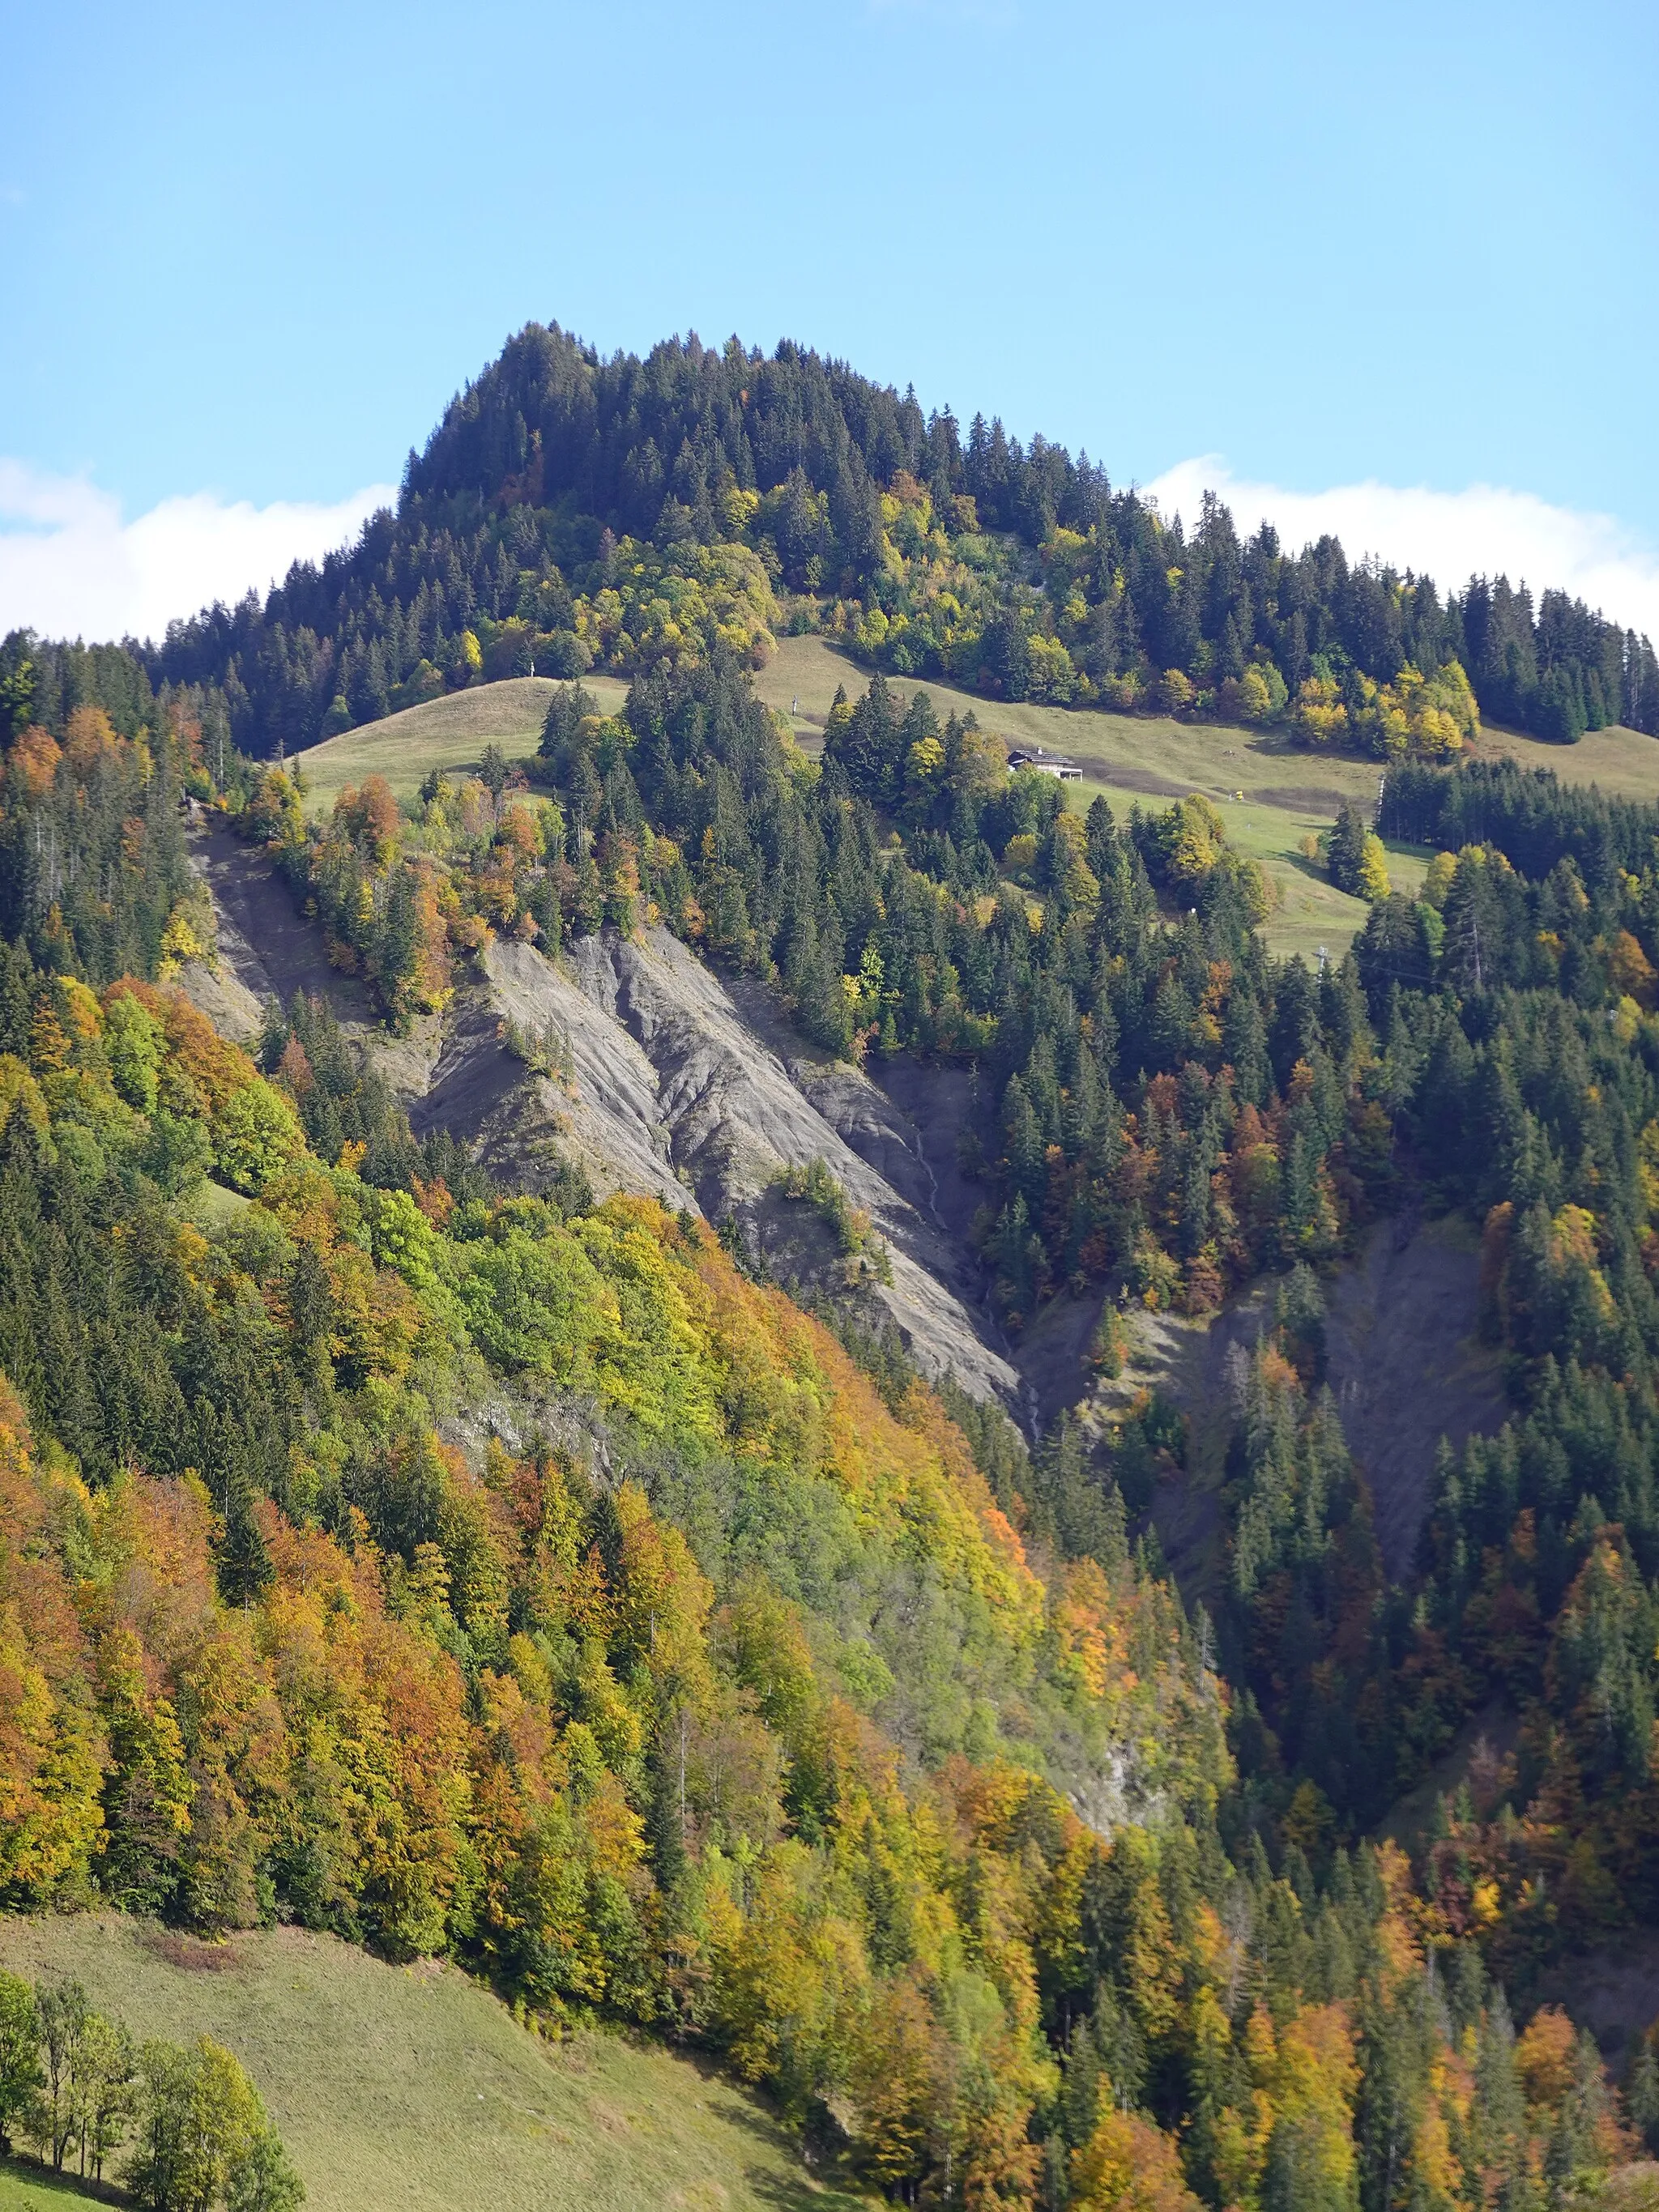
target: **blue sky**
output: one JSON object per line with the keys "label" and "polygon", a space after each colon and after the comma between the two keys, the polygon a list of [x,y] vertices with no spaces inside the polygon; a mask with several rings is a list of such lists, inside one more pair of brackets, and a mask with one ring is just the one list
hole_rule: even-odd
{"label": "blue sky", "polygon": [[[339,531],[514,327],[556,318],[610,351],[676,331],[810,342],[939,403],[1048,434],[1184,501],[1200,475],[1255,504],[1389,536],[1396,558],[1460,560],[1467,548],[1534,574],[1548,561],[1659,629],[1659,443],[1651,435],[1659,156],[1650,124],[1659,11],[1631,4],[1316,6],[1045,4],[1035,0],[844,0],[834,6],[419,4],[239,9],[8,2],[8,124],[0,155],[0,627],[48,601],[60,627],[97,628],[143,566],[144,617],[219,574]],[[1432,501],[1353,507],[1351,488],[1368,483]]]}

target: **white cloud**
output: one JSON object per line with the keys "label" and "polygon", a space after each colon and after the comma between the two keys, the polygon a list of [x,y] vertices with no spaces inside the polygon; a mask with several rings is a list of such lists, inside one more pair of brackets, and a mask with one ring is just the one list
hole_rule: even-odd
{"label": "white cloud", "polygon": [[1328,532],[1340,537],[1351,560],[1368,554],[1431,575],[1443,592],[1461,586],[1472,574],[1506,574],[1516,585],[1525,580],[1536,599],[1545,588],[1563,588],[1626,626],[1659,638],[1659,547],[1613,517],[1554,506],[1528,493],[1478,484],[1455,493],[1386,485],[1373,480],[1308,494],[1237,477],[1220,455],[1183,460],[1144,488],[1166,513],[1180,512],[1189,527],[1197,519],[1202,491],[1213,489],[1231,507],[1241,534],[1251,534],[1262,519],[1273,523],[1287,549],[1295,550]]}
{"label": "white cloud", "polygon": [[84,478],[55,476],[0,457],[0,634],[22,625],[50,635],[106,640],[127,635],[160,638],[170,619],[188,617],[217,599],[233,604],[251,586],[264,592],[297,557],[317,558],[356,536],[365,519],[379,507],[395,502],[395,487],[372,485],[335,504],[278,501],[260,508],[246,501],[228,503],[208,493],[171,496],[128,523],[116,498]]}

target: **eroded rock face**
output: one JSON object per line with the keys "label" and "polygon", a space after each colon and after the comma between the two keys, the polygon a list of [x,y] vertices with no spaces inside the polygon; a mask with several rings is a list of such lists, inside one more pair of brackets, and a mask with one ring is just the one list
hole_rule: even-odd
{"label": "eroded rock face", "polygon": [[[564,964],[549,961],[528,944],[497,939],[483,951],[483,1006],[493,1037],[509,1020],[532,1038],[550,1035],[569,1056],[567,1076],[529,1079],[524,1065],[499,1052],[519,1079],[508,1096],[470,1121],[471,1132],[483,1139],[485,1163],[510,1168],[514,1142],[542,1115],[558,1130],[568,1154],[583,1166],[599,1191],[623,1188],[655,1196],[678,1208],[695,1203],[675,1172],[672,1127],[663,1114],[657,1072],[637,1042],[608,1012],[583,989]],[[469,1119],[435,1089],[428,1108],[460,1134]]]}
{"label": "eroded rock face", "polygon": [[[969,1310],[974,1268],[965,1249],[942,1218],[931,1218],[841,1133],[850,1123],[895,1159],[917,1165],[919,1146],[898,1107],[859,1069],[813,1058],[793,1039],[787,1060],[775,1012],[747,986],[740,998],[660,927],[635,939],[609,932],[580,941],[569,958],[573,981],[591,1007],[609,1019],[611,1056],[605,1068],[590,1076],[594,1036],[586,1014],[570,1026],[571,1058],[576,1070],[573,1126],[617,1158],[625,1150],[637,1161],[644,1150],[670,1163],[677,1181],[711,1220],[734,1214],[770,1249],[789,1241],[791,1228],[771,1191],[780,1170],[821,1159],[890,1248],[893,1282],[875,1291],[904,1334],[918,1365],[930,1376],[951,1371],[973,1395],[1019,1401],[1020,1379]],[[529,963],[550,966],[527,948],[491,946],[485,963],[498,989],[522,988]],[[654,1105],[643,1096],[640,1062],[654,1075]]]}
{"label": "eroded rock face", "polygon": [[185,963],[179,980],[185,994],[223,1036],[248,1048],[255,1045],[263,1025],[265,1002],[244,981],[234,968],[221,958],[216,963],[196,958]]}
{"label": "eroded rock face", "polygon": [[1475,1237],[1457,1218],[1425,1223],[1408,1214],[1376,1226],[1354,1261],[1340,1268],[1328,1291],[1330,1375],[1348,1444],[1372,1492],[1377,1536],[1389,1571],[1401,1580],[1409,1573],[1429,1504],[1436,1453],[1442,1436],[1459,1452],[1472,1435],[1494,1433],[1509,1414],[1498,1352],[1479,1338],[1480,1262]]}
{"label": "eroded rock face", "polygon": [[[858,1069],[812,1056],[792,1036],[761,986],[727,986],[665,928],[629,939],[611,931],[582,939],[556,963],[522,942],[496,940],[485,950],[481,1001],[460,1006],[428,1092],[411,1114],[418,1127],[437,1121],[476,1137],[483,1160],[501,1173],[528,1164],[538,1135],[552,1135],[600,1188],[637,1189],[717,1222],[732,1215],[778,1264],[808,1278],[834,1262],[799,1213],[775,1194],[780,1170],[821,1159],[889,1247],[892,1283],[873,1286],[927,1375],[952,1373],[972,1394],[1019,1403],[1021,1381],[971,1309],[976,1286],[972,1258],[942,1213],[925,1204],[933,1177],[920,1132],[892,1099]],[[495,1034],[509,1020],[566,1060],[562,1078],[534,1079],[501,1051]]]}
{"label": "eroded rock face", "polygon": [[[289,1004],[296,990],[323,995],[404,1103],[416,1134],[447,1127],[501,1180],[533,1190],[562,1158],[580,1164],[599,1192],[634,1190],[719,1223],[732,1215],[785,1275],[828,1280],[841,1266],[828,1232],[775,1188],[781,1170],[821,1159],[889,1249],[892,1282],[872,1285],[927,1376],[952,1374],[969,1392],[1020,1407],[1024,1387],[980,1307],[983,1287],[963,1234],[969,1212],[927,1121],[856,1068],[811,1053],[792,1031],[764,986],[742,979],[729,986],[662,927],[628,939],[611,931],[580,940],[557,961],[515,939],[492,940],[441,1018],[422,1023],[410,1038],[392,1039],[376,1023],[362,988],[327,966],[319,936],[262,855],[216,827],[198,839],[197,864],[214,896],[219,930],[217,969],[203,968],[191,991],[220,1025],[251,1039],[270,1000]],[[554,1064],[554,1074],[537,1074],[505,1042],[509,1025]]]}

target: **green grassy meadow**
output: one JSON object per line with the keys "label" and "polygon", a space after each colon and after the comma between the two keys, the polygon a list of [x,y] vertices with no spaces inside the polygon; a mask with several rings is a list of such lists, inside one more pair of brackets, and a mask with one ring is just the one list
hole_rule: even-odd
{"label": "green grassy meadow", "polygon": [[[1263,933],[1273,951],[1315,957],[1322,943],[1338,958],[1364,921],[1364,903],[1337,891],[1301,854],[1302,841],[1329,826],[1344,799],[1374,803],[1380,770],[1375,762],[1312,753],[1273,733],[1229,726],[987,701],[936,681],[894,678],[894,689],[907,697],[925,688],[941,713],[974,711],[981,725],[1012,741],[1067,754],[1084,773],[1080,783],[1068,787],[1068,803],[1082,808],[1103,793],[1120,815],[1133,804],[1155,807],[1195,791],[1215,803],[1235,846],[1263,865],[1279,901]],[[1566,783],[1596,783],[1611,793],[1659,801],[1659,740],[1617,726],[1586,736],[1576,747],[1554,746],[1506,731],[1487,731],[1479,750],[1488,756],[1510,755],[1525,766],[1550,768]],[[813,750],[839,683],[854,696],[868,674],[821,638],[787,637],[755,683],[766,702],[789,714],[799,742]],[[1411,891],[1421,882],[1430,854],[1392,842],[1387,849],[1394,887]]]}
{"label": "green grassy meadow", "polygon": [[[1213,799],[1241,787],[1248,796],[1271,794],[1269,804],[1291,805],[1299,791],[1363,798],[1374,797],[1380,767],[1371,761],[1321,755],[1291,744],[1279,734],[1223,725],[1182,722],[1158,716],[1127,716],[1102,711],[989,702],[934,679],[889,679],[904,697],[926,689],[942,713],[974,711],[981,725],[1017,743],[1036,742],[1096,769],[1103,785],[1146,798],[1201,791]],[[1525,766],[1552,769],[1565,783],[1596,783],[1611,793],[1659,802],[1659,739],[1617,726],[1588,735],[1573,747],[1553,745],[1505,730],[1487,728],[1476,755],[1511,755]],[[759,696],[787,714],[799,699],[792,721],[804,745],[819,737],[838,683],[853,696],[867,684],[869,673],[822,638],[787,637],[755,682]]]}
{"label": "green grassy meadow", "polygon": [[[0,1919],[0,1966],[34,1978],[58,1972],[78,1976],[98,2006],[125,2019],[138,2037],[212,2035],[248,2067],[306,2184],[313,2212],[799,2212],[864,2203],[810,2172],[788,2136],[753,2098],[687,2061],[608,2035],[582,2034],[558,2043],[535,2037],[485,1990],[451,1966],[388,1965],[332,1939],[289,1929],[245,1935],[214,1946],[115,1915]],[[0,2212],[62,2212],[87,2201],[20,2164],[0,2166]]]}
{"label": "green grassy meadow", "polygon": [[1508,755],[1525,768],[1552,769],[1564,783],[1596,785],[1607,793],[1647,803],[1659,799],[1659,738],[1616,725],[1587,735],[1573,746],[1559,746],[1493,726],[1485,727],[1477,753],[1488,758]]}
{"label": "green grassy meadow", "polygon": [[227,1226],[236,1222],[252,1203],[249,1198],[210,1178],[199,1184],[191,1200],[191,1215],[199,1227],[208,1230]]}
{"label": "green grassy meadow", "polygon": [[[1246,729],[1032,705],[988,702],[945,684],[894,678],[895,689],[907,696],[925,688],[942,713],[974,711],[981,725],[1008,739],[1069,755],[1083,772],[1082,781],[1067,788],[1067,802],[1081,810],[1103,793],[1121,817],[1133,805],[1156,808],[1194,791],[1214,801],[1236,847],[1263,865],[1279,900],[1264,933],[1273,951],[1316,959],[1321,944],[1338,958],[1364,921],[1364,902],[1337,891],[1299,851],[1304,839],[1329,826],[1344,799],[1374,801],[1378,769],[1364,761],[1320,758]],[[838,683],[852,695],[867,680],[863,672],[819,638],[787,638],[756,683],[763,698],[790,715],[799,743],[814,750]],[[1420,881],[1428,858],[1404,847],[1389,848],[1389,867],[1397,888],[1412,889]],[[1659,744],[1655,744],[1655,792],[1659,796]]]}
{"label": "green grassy meadow", "polygon": [[[550,697],[560,686],[551,679],[526,677],[507,679],[444,696],[327,740],[294,757],[306,776],[307,812],[327,813],[342,789],[373,773],[384,775],[399,799],[413,799],[425,777],[435,769],[453,774],[475,769],[486,746],[495,742],[509,760],[529,758],[537,750]],[[590,675],[583,683],[605,712],[617,711],[627,696],[627,682],[618,678]]]}
{"label": "green grassy meadow", "polygon": [[[1338,958],[1364,921],[1364,904],[1334,890],[1300,851],[1304,839],[1329,826],[1344,799],[1374,802],[1380,770],[1371,761],[1317,755],[1291,745],[1280,735],[1246,728],[1034,705],[989,702],[944,684],[893,678],[894,689],[904,696],[926,688],[942,713],[974,711],[982,725],[1005,738],[1068,754],[1084,773],[1067,800],[1081,809],[1103,793],[1119,812],[1199,792],[1215,803],[1234,844],[1262,864],[1279,900],[1264,933],[1273,951],[1315,958],[1322,944]],[[492,741],[512,760],[534,754],[553,681],[520,677],[449,695],[329,740],[296,757],[307,777],[308,811],[326,813],[343,788],[372,773],[383,774],[401,799],[411,799],[430,770],[468,771]],[[1616,726],[1563,748],[1496,728],[1484,733],[1480,750],[1634,799],[1659,801],[1659,740]],[[816,750],[838,684],[854,695],[868,674],[822,638],[787,636],[755,682],[760,697],[787,716],[803,749]],[[1389,866],[1396,889],[1415,889],[1431,855],[1407,846],[1389,845]],[[605,712],[617,711],[627,693],[623,679],[591,675],[583,681]]]}

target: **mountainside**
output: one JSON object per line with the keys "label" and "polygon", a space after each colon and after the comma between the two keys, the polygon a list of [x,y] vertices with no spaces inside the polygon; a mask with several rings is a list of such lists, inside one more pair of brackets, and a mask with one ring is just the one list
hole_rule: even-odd
{"label": "mountainside", "polygon": [[[7,641],[0,793],[0,1904],[17,1913],[120,1912],[111,1941],[316,1961],[331,1942],[464,1968],[556,2038],[605,2025],[674,2045],[762,2091],[806,2153],[891,2201],[1170,2212],[1520,2212],[1639,2200],[1659,2130],[1659,2033],[1641,1929],[1659,1899],[1659,805],[1522,766],[1479,729],[1483,706],[1553,733],[1649,711],[1650,651],[1577,610],[1286,555],[1207,507],[1191,538],[1054,449],[955,428],[808,356],[676,348],[607,363],[532,330],[453,410],[362,545],[268,601],[176,630],[159,653]],[[1012,763],[968,691],[1030,717],[1109,699],[1110,787]],[[1362,926],[1310,968],[1263,934],[1286,867],[1340,893]],[[641,2147],[640,2200],[790,2191],[795,2175],[738,2176],[722,2126],[694,2179],[675,2143]],[[801,711],[767,653],[784,618],[872,669]],[[0,1926],[0,1957],[96,1956],[91,1921]],[[1251,808],[1291,814],[1313,795],[1305,850],[1252,844]],[[1333,794],[1287,757],[1324,747]]]}
{"label": "mountainside", "polygon": [[[938,1208],[921,1129],[868,1076],[801,1045],[763,991],[721,983],[660,926],[635,940],[609,933],[581,939],[564,961],[550,961],[526,942],[495,940],[483,951],[477,979],[404,1042],[372,1036],[374,1061],[409,1114],[417,1137],[439,1127],[473,1146],[481,1163],[519,1187],[537,1188],[538,1149],[580,1166],[598,1188],[647,1194],[718,1224],[729,1221],[803,1282],[842,1279],[849,1255],[780,1184],[787,1170],[821,1163],[885,1246],[885,1279],[870,1281],[871,1297],[907,1336],[920,1370],[1020,1408],[1020,1380],[999,1346],[995,1325],[974,1318],[988,1287],[966,1243],[967,1220],[947,1222]],[[374,1027],[369,1000],[325,961],[319,933],[306,925],[268,865],[221,830],[202,839],[198,864],[215,900],[218,967],[192,969],[187,988],[218,1024],[251,1042],[268,1007],[320,990],[350,1033],[368,1041]],[[509,1026],[521,1041],[557,1039],[559,1068],[541,1073],[505,1041]]]}

